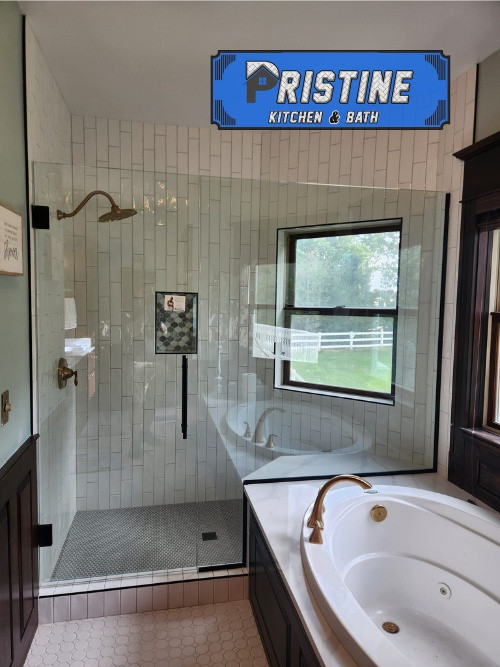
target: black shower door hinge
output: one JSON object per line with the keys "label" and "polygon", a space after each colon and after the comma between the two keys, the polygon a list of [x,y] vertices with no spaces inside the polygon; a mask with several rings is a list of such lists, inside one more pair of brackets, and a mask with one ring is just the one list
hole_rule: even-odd
{"label": "black shower door hinge", "polygon": [[53,524],[40,524],[36,526],[36,539],[38,547],[49,547],[53,545]]}

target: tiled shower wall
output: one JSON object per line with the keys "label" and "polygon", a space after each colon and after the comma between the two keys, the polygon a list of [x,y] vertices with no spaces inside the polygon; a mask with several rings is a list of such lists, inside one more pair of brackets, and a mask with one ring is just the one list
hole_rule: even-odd
{"label": "tiled shower wall", "polygon": [[[63,223],[52,221],[50,230],[30,230],[33,274],[32,289],[32,300],[34,384],[38,393],[38,399],[35,403],[34,428],[40,435],[38,447],[39,522],[53,524],[54,545],[40,550],[40,576],[42,581],[51,574],[76,511],[75,482],[76,448],[76,408],[74,387],[68,386],[65,391],[58,389],[56,371],[59,358],[64,355],[64,275]],[[26,35],[27,102],[29,162],[38,161],[68,164],[71,158],[71,120],[69,112],[48,68],[32,30],[28,23]],[[34,193],[33,168],[29,170],[30,202],[49,205],[53,211],[62,204],[61,191],[46,179],[37,181],[39,189]]]}
{"label": "tiled shower wall", "polygon": [[[432,466],[435,401],[437,333],[439,322],[439,286],[441,269],[444,211],[444,196],[432,192],[341,187],[319,187],[311,185],[271,182],[261,188],[259,268],[268,267],[267,304],[273,308],[264,308],[259,315],[261,322],[271,324],[274,320],[276,237],[278,228],[334,223],[401,218],[402,222],[398,308],[402,310],[397,324],[395,405],[391,406],[368,402],[273,389],[274,361],[261,359],[257,360],[257,377],[261,379],[265,388],[257,393],[257,400],[272,397],[272,406],[283,412],[274,413],[272,429],[283,443],[296,441],[294,447],[306,453],[341,449],[347,451],[369,450],[379,456],[390,457],[396,470],[399,461],[412,462],[418,469]],[[271,313],[271,321],[264,319]]]}
{"label": "tiled shower wall", "polygon": [[[176,223],[166,225],[166,264],[156,262],[163,252],[151,255],[159,240],[135,217],[134,237],[124,224],[126,239],[116,238],[117,231],[104,232],[97,224],[97,206],[89,205],[79,229],[77,219],[74,228],[74,264],[68,266],[67,285],[73,274],[82,336],[89,326],[97,332],[100,326],[102,348],[98,350],[97,383],[107,387],[94,400],[104,401],[98,411],[79,389],[78,426],[78,506],[84,509],[185,501],[196,498],[231,497],[236,484],[233,470],[203,410],[197,409],[197,428],[213,446],[208,478],[201,465],[198,489],[195,489],[195,459],[177,434],[163,452],[154,430],[163,422],[152,407],[144,407],[145,389],[151,386],[144,343],[149,321],[141,331],[145,289],[195,289],[197,265],[190,264],[189,247],[203,242],[194,220],[199,217],[192,206],[195,180],[182,184],[192,209],[166,210],[166,219],[176,217]],[[134,200],[134,187],[139,200],[133,202],[140,209],[154,194],[149,173],[158,185],[165,171],[169,173],[166,188],[174,173],[211,176],[334,183],[452,191],[449,247],[451,251],[447,281],[444,359],[440,440],[440,470],[445,470],[449,418],[450,368],[454,293],[461,165],[451,154],[471,141],[475,71],[469,72],[452,83],[452,124],[441,131],[424,131],[240,132],[221,132],[214,128],[189,128],[80,117],[73,117],[73,173],[77,195],[105,185],[124,203]],[[167,359],[164,372],[155,373],[160,385],[159,402],[165,401],[165,416],[172,407],[168,395],[180,370]],[[213,275],[209,323],[220,314],[223,324],[226,313],[216,305],[215,294],[231,269]],[[220,244],[227,243],[223,225],[205,248],[215,261]],[[111,278],[111,248],[120,246],[121,273]],[[259,231],[250,228],[250,238],[240,242],[240,253],[251,252]],[[211,217],[224,204],[224,197],[209,195]],[[99,423],[98,415],[109,412],[109,423]],[[132,388],[123,393],[123,377]],[[147,172],[141,187],[139,183],[141,172]],[[241,255],[228,256],[239,264]],[[114,345],[121,352],[112,358]],[[243,207],[251,207],[252,194]],[[126,339],[118,340],[119,331]],[[191,395],[191,412],[195,398]]]}
{"label": "tiled shower wall", "polygon": [[[260,133],[219,133],[216,129],[175,127],[73,117],[73,183],[75,199],[96,188],[107,190],[125,206],[135,205],[140,211],[134,218],[115,225],[96,222],[104,202],[92,201],[66,228],[71,236],[65,285],[73,285],[77,306],[77,336],[90,336],[96,343],[96,355],[80,365],[82,380],[77,391],[77,501],[79,509],[110,508],[231,498],[241,495],[241,482],[207,411],[209,387],[213,387],[218,372],[219,354],[227,367],[230,308],[240,310],[240,259],[248,266],[252,249],[256,258],[258,246],[255,236],[251,246],[250,217],[258,221],[258,179],[242,189],[240,178],[258,175],[260,167]],[[180,357],[154,354],[154,291],[199,291],[199,354],[190,360],[189,435],[184,441],[180,432]],[[200,180],[200,174],[233,175],[227,182]],[[231,218],[238,221],[238,235],[230,234]],[[238,330],[230,343],[238,349]]]}
{"label": "tiled shower wall", "polygon": [[392,188],[408,188],[433,190],[451,193],[450,206],[442,356],[438,458],[438,472],[446,477],[447,473],[450,430],[454,343],[460,221],[460,198],[463,174],[462,162],[453,157],[453,153],[473,142],[476,71],[475,66],[451,82],[450,91],[451,122],[439,131],[369,131],[273,131],[262,133],[262,148],[261,178],[270,180],[348,184]]}

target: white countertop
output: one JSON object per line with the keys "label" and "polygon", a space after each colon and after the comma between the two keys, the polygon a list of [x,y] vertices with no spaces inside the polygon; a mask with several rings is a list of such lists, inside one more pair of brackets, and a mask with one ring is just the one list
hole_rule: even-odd
{"label": "white countertop", "polygon": [[[315,498],[318,490],[325,480],[252,484],[246,484],[244,490],[273,555],[274,559],[318,657],[326,667],[352,667],[356,665],[328,624],[318,607],[306,582],[301,562],[300,547],[300,535],[304,513]],[[434,472],[429,474],[376,476],[369,479],[375,487],[379,484],[391,484],[414,487],[442,493],[465,500],[472,497]]]}

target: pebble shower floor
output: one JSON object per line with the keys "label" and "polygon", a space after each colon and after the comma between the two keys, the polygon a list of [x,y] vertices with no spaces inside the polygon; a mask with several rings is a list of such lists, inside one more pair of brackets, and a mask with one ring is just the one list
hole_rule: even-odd
{"label": "pebble shower floor", "polygon": [[[201,503],[190,503],[137,508],[77,512],[51,580],[68,580],[91,577],[201,566],[215,566],[242,562],[243,500],[226,500]],[[202,534],[209,532],[216,533],[217,539],[205,541]]]}
{"label": "pebble shower floor", "polygon": [[42,667],[46,665],[57,667],[185,667],[201,665],[223,665],[227,667],[267,667],[267,662],[248,599],[242,601],[91,619],[39,626],[24,667]]}

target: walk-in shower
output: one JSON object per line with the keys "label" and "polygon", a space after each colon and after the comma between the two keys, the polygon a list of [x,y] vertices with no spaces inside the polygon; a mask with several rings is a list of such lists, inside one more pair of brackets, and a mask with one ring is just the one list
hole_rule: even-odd
{"label": "walk-in shower", "polygon": [[[41,522],[54,525],[54,546],[41,550],[41,582],[237,565],[243,560],[243,483],[274,479],[332,476],[338,473],[372,474],[433,468],[435,447],[445,196],[441,193],[307,184],[75,166],[35,164],[35,202],[51,208],[50,230],[36,230],[37,350]],[[187,395],[182,393],[182,354],[158,354],[158,340],[182,329],[187,319],[186,302],[172,299],[183,294],[197,294],[197,351],[189,357]],[[75,216],[58,222],[56,210],[68,209],[97,189],[137,214],[106,226],[98,222],[105,214],[99,198],[91,197]],[[79,385],[58,389],[57,362],[63,356],[78,371]],[[64,297],[76,299],[76,328],[64,331]],[[187,411],[186,439],[181,430],[183,397]],[[79,349],[74,339],[85,339],[89,343]]]}

